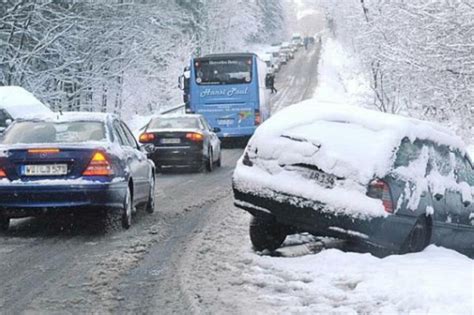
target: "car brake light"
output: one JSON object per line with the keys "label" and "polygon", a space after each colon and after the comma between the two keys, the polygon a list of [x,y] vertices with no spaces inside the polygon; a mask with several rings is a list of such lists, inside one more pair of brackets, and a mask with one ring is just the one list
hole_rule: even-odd
{"label": "car brake light", "polygon": [[55,148],[45,148],[43,149],[28,149],[28,153],[31,154],[50,154],[59,153],[60,151],[59,149]]}
{"label": "car brake light", "polygon": [[378,179],[374,179],[369,185],[367,195],[369,197],[382,200],[383,205],[386,212],[390,213],[394,212],[392,199],[389,186],[385,181]]}
{"label": "car brake light", "polygon": [[255,125],[257,125],[257,126],[261,124],[261,116],[259,111],[257,110],[255,110]]}
{"label": "car brake light", "polygon": [[152,133],[144,133],[140,135],[139,140],[140,143],[148,143],[152,142],[155,138],[155,135]]}
{"label": "car brake light", "polygon": [[0,179],[5,178],[7,177],[6,173],[3,168],[0,168]]}
{"label": "car brake light", "polygon": [[106,154],[102,152],[96,151],[93,155],[91,160],[89,164],[83,173],[83,176],[108,176],[113,175],[113,171],[111,167],[111,165],[107,158]]}
{"label": "car brake light", "polygon": [[199,133],[187,133],[186,135],[186,139],[197,142],[203,141],[204,137],[203,134]]}

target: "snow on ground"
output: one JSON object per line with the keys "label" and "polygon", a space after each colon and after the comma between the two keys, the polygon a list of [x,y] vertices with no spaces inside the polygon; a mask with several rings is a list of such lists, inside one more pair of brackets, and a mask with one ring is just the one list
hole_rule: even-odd
{"label": "snow on ground", "polygon": [[314,99],[319,102],[366,106],[366,100],[371,98],[373,93],[370,87],[369,80],[361,69],[359,61],[355,58],[338,42],[329,37],[324,40],[320,59],[318,67],[318,86],[314,94]]}
{"label": "snow on ground", "polygon": [[299,237],[288,238],[281,250],[285,257],[274,257],[255,253],[251,248],[248,232],[249,215],[243,211],[232,207],[232,196],[226,198],[227,209],[220,206],[211,209],[208,227],[194,234],[187,252],[181,282],[196,313],[265,314],[464,314],[474,314],[474,261],[454,251],[432,246],[419,253],[378,258],[368,253],[345,252],[338,249],[328,249],[314,254]]}
{"label": "snow on ground", "polygon": [[[211,209],[206,228],[196,232],[188,246],[180,280],[196,313],[265,314],[462,314],[474,314],[474,260],[451,250],[432,246],[419,253],[378,258],[368,253],[345,252],[335,248],[318,251],[311,250],[311,242],[298,245],[298,237],[287,240],[280,251],[291,254],[277,257],[258,254],[252,250],[248,234],[249,214],[232,206],[233,199],[231,195],[222,201],[229,206],[217,205]],[[367,91],[363,81],[344,72],[345,67],[338,63],[339,58],[326,50],[320,63],[319,87],[315,95],[316,99],[328,101],[348,100],[348,96],[359,91],[361,96]],[[327,44],[339,49],[338,44],[329,40]],[[339,50],[340,56],[345,52]]]}

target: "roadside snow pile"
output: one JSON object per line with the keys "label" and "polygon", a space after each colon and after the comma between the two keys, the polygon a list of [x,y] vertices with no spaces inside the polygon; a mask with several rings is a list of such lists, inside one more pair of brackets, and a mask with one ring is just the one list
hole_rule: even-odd
{"label": "roadside snow pile", "polygon": [[251,265],[244,273],[244,287],[249,291],[249,296],[259,296],[260,302],[271,306],[271,313],[340,314],[474,314],[474,264],[471,259],[451,250],[430,246],[424,252],[400,256],[391,256],[381,259],[368,254],[346,253],[335,249],[325,250],[319,254],[293,258],[280,258],[248,254]]}
{"label": "roadside snow pile", "polygon": [[368,79],[363,71],[361,71],[361,66],[358,60],[348,53],[338,41],[329,37],[324,40],[320,60],[318,66],[318,86],[313,97],[321,102],[338,103],[363,106],[366,107],[366,101],[372,97],[373,93],[370,87]]}
{"label": "roadside snow pile", "polygon": [[[382,178],[391,170],[395,157],[395,153],[402,140],[406,137],[413,141],[418,138],[431,140],[438,144],[446,145],[464,151],[464,145],[462,140],[446,129],[428,122],[374,111],[355,106],[348,106],[319,103],[315,98],[289,107],[279,112],[257,129],[246,150],[249,159],[254,163],[253,167],[245,166],[241,158],[234,174],[234,185],[241,191],[272,198],[277,197],[274,192],[281,192],[306,199],[323,202],[334,207],[331,212],[352,211],[354,215],[374,216],[383,214],[381,201],[366,196],[366,185],[376,177]],[[324,187],[303,177],[289,168],[296,165],[307,165],[314,166],[329,174],[345,179],[342,183],[330,189]]]}
{"label": "roadside snow pile", "polygon": [[10,116],[14,119],[35,115],[51,114],[52,112],[48,107],[43,104],[37,99],[31,93],[20,87],[16,86],[4,86],[0,88],[0,108],[6,110]]}

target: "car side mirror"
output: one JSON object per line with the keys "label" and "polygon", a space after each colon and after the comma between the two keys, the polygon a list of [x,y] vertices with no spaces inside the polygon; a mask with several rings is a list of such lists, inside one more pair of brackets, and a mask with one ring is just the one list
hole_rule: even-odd
{"label": "car side mirror", "polygon": [[178,87],[180,90],[184,90],[184,82],[185,78],[184,75],[180,75],[178,78]]}
{"label": "car side mirror", "polygon": [[471,202],[467,200],[465,201],[463,201],[464,208],[465,207],[469,207],[471,204]]}
{"label": "car side mirror", "polygon": [[155,146],[152,144],[145,144],[140,147],[141,151],[142,151],[148,154],[151,154],[155,152]]}
{"label": "car side mirror", "polygon": [[12,119],[6,119],[5,122],[7,126],[11,125],[13,121]]}
{"label": "car side mirror", "polygon": [[218,133],[221,132],[221,128],[217,127],[214,127],[213,130],[214,133]]}

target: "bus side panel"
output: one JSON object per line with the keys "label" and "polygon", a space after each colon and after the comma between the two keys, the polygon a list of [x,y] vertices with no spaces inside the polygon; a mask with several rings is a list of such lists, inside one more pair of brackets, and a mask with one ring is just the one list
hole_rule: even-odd
{"label": "bus side panel", "polygon": [[265,63],[258,58],[257,58],[259,85],[258,89],[259,93],[259,103],[258,105],[262,119],[262,122],[269,118],[270,114],[270,93],[265,84],[267,72],[267,67]]}

